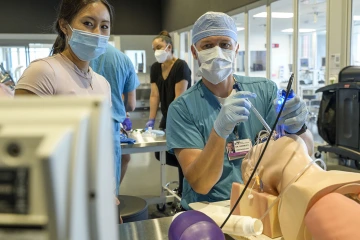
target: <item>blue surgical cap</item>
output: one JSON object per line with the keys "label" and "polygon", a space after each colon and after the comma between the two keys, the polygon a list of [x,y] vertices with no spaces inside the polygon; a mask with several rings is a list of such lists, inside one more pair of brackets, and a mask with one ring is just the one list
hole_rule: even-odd
{"label": "blue surgical cap", "polygon": [[237,43],[237,30],[235,22],[231,17],[224,13],[218,12],[208,12],[199,17],[195,23],[193,27],[192,38],[192,43],[195,44],[200,40],[207,37],[212,36],[227,36],[231,38]]}

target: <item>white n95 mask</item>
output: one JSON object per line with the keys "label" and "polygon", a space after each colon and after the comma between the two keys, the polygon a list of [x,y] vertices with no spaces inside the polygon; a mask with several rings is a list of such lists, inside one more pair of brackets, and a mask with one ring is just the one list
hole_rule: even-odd
{"label": "white n95 mask", "polygon": [[168,56],[168,52],[167,54],[166,49],[167,49],[169,45],[167,45],[165,49],[161,50],[156,50],[154,54],[156,59],[159,63],[164,63],[166,60]]}
{"label": "white n95 mask", "polygon": [[218,46],[209,49],[198,51],[194,45],[194,47],[197,53],[198,58],[200,65],[197,75],[204,78],[213,84],[216,85],[225,80],[228,76],[234,72],[234,66],[233,64],[235,56],[235,50],[223,49]]}

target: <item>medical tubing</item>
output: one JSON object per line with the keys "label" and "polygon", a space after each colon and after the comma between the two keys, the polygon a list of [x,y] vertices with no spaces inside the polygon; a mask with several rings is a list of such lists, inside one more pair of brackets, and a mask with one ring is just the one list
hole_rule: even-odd
{"label": "medical tubing", "polygon": [[247,99],[251,107],[251,109],[258,119],[262,124],[267,131],[270,132],[271,132],[271,128],[269,126],[258,111],[257,110],[249,100]]}
{"label": "medical tubing", "polygon": [[[264,148],[259,159],[256,164],[255,167],[252,172],[249,179],[245,185],[245,186],[239,197],[235,203],[233,207],[222,225],[220,226],[221,230],[223,227],[227,222],[237,206],[242,198],[251,181],[252,180],[259,165],[265,152],[270,141],[271,137],[269,137],[267,140]],[[287,87],[286,96],[279,112],[269,135],[272,136],[275,128],[279,120],[281,114],[283,110],[288,97],[290,93],[292,83],[294,76],[294,74],[292,74],[289,80],[289,82]]]}

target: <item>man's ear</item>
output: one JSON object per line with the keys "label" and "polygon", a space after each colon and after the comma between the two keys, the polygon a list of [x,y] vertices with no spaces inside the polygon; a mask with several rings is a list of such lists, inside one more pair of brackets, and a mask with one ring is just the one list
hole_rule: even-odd
{"label": "man's ear", "polygon": [[194,58],[194,59],[198,60],[197,54],[195,49],[194,45],[191,45],[191,49],[192,55]]}
{"label": "man's ear", "polygon": [[236,52],[235,56],[237,56],[239,49],[239,43],[237,43],[236,46],[236,51],[234,52]]}
{"label": "man's ear", "polygon": [[58,22],[60,28],[63,33],[67,36],[69,36],[69,31],[68,22],[63,19],[60,19]]}

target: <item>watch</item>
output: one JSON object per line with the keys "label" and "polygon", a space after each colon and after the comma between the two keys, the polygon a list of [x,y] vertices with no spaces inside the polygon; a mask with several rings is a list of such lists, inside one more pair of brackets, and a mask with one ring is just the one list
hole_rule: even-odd
{"label": "watch", "polygon": [[300,130],[298,132],[294,133],[290,133],[286,131],[284,132],[287,134],[293,134],[300,135],[306,132],[307,128],[307,126],[305,123]]}

